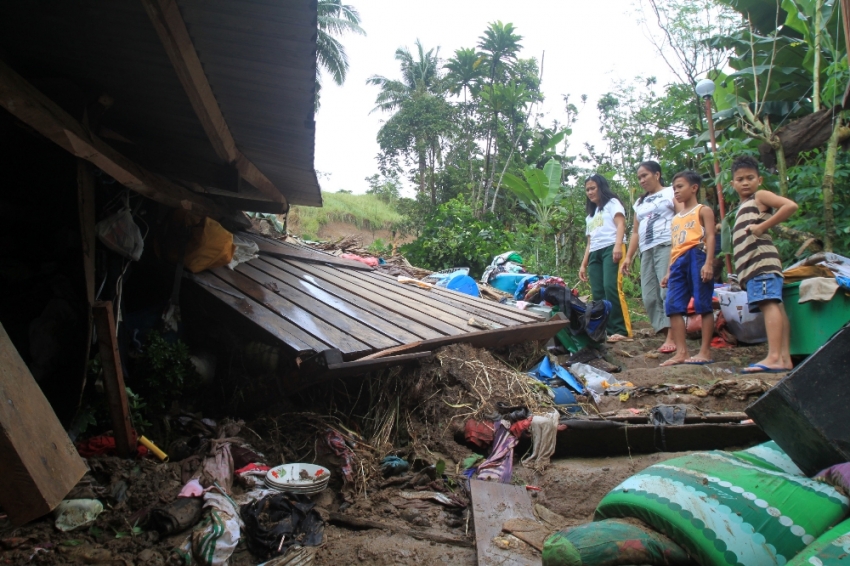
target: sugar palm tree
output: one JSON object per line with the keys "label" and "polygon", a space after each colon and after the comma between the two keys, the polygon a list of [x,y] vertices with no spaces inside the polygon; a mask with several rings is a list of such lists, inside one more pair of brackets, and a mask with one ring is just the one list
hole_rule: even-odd
{"label": "sugar palm tree", "polygon": [[349,68],[348,58],[343,45],[337,37],[349,32],[366,35],[360,24],[360,15],[353,6],[342,4],[342,0],[318,0],[317,35],[316,106],[318,110],[321,85],[321,74],[323,70],[330,74],[336,85],[343,85]]}

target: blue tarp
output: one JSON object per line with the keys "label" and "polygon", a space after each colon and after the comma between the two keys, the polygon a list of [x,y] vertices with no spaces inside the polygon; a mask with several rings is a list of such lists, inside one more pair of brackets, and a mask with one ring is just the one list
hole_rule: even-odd
{"label": "blue tarp", "polygon": [[561,383],[550,383],[557,378],[578,394],[585,394],[585,388],[578,379],[574,376],[565,368],[559,365],[553,365],[547,355],[535,367],[528,371],[528,374],[552,387],[558,387]]}

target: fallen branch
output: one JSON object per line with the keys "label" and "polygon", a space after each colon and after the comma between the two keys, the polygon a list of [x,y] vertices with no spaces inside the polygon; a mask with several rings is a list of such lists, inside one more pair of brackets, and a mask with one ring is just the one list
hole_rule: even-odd
{"label": "fallen branch", "polygon": [[329,514],[330,522],[339,524],[357,529],[381,529],[409,536],[421,540],[426,540],[449,545],[463,547],[473,547],[474,545],[471,541],[417,530],[402,528],[376,521],[354,517],[346,514],[332,512]]}

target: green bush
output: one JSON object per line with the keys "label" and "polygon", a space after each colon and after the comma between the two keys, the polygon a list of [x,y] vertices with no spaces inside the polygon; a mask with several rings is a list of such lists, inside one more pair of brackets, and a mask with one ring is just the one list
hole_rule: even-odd
{"label": "green bush", "polygon": [[480,276],[492,260],[494,256],[511,249],[513,245],[513,234],[491,214],[477,218],[472,208],[461,196],[440,205],[424,226],[420,235],[415,241],[402,247],[401,251],[413,265],[437,271],[457,267],[470,267],[472,276]]}

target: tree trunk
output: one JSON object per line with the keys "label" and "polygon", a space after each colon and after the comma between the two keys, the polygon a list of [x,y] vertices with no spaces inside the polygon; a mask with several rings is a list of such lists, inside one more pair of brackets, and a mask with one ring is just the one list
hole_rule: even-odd
{"label": "tree trunk", "polygon": [[776,156],[780,190],[780,195],[786,198],[788,197],[788,188],[787,165],[784,147],[780,139],[774,135],[775,143],[772,143]]}
{"label": "tree trunk", "polygon": [[425,150],[419,150],[419,193],[425,193],[426,182],[427,156]]}
{"label": "tree trunk", "polygon": [[815,9],[815,22],[814,20],[815,31],[813,51],[814,51],[813,74],[813,112],[820,110],[820,78],[821,56],[821,31],[823,15],[823,0],[816,0]]}
{"label": "tree trunk", "polygon": [[828,143],[824,169],[824,174],[822,186],[824,213],[824,251],[829,252],[833,252],[833,244],[836,237],[833,204],[833,200],[835,179],[834,179],[836,164],[839,133],[842,123],[842,117],[839,115],[834,126],[833,132]]}

